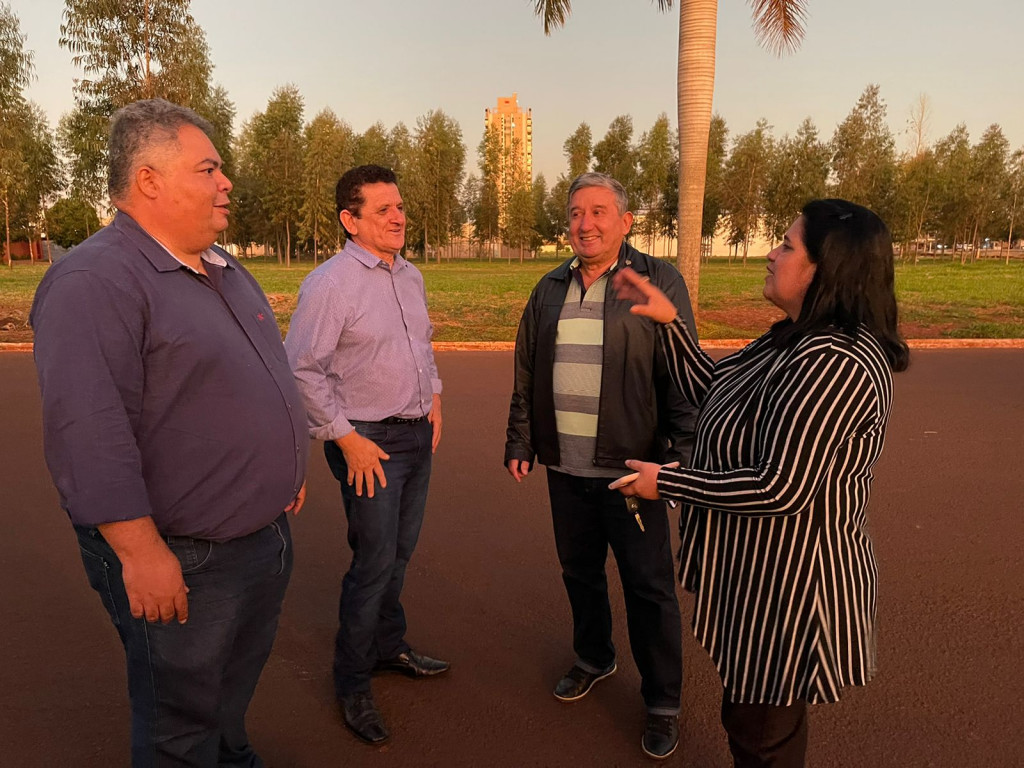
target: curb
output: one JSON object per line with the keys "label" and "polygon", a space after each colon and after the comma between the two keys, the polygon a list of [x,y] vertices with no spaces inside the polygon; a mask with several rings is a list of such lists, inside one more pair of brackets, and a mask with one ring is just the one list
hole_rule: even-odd
{"label": "curb", "polygon": [[[981,339],[968,338],[964,339],[916,339],[906,340],[910,349],[1024,349],[1024,339]],[[514,342],[433,342],[434,351],[510,351],[514,349]],[[713,339],[700,341],[701,347],[709,349],[740,349],[751,343],[754,339]]]}
{"label": "curb", "polygon": [[[1024,349],[1024,339],[969,339],[912,339],[907,342],[910,349]],[[514,351],[515,342],[435,342],[431,345],[435,351]],[[703,340],[700,346],[710,349],[739,349],[751,343],[752,339],[731,339],[715,340]],[[16,343],[0,342],[0,352],[33,352],[33,343],[29,342]]]}

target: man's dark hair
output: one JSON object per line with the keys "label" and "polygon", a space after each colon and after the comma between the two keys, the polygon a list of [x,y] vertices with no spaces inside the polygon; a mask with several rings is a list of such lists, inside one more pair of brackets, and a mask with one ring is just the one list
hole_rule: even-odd
{"label": "man's dark hair", "polygon": [[111,119],[108,146],[108,195],[115,204],[126,196],[130,188],[132,176],[137,167],[150,161],[153,151],[161,145],[172,143],[177,144],[179,130],[186,125],[192,125],[210,136],[213,131],[211,124],[190,109],[169,102],[163,99],[157,98],[133,102],[115,112]]}
{"label": "man's dark hair", "polygon": [[809,259],[817,268],[805,295],[800,314],[796,321],[784,320],[773,326],[777,344],[787,345],[814,331],[833,325],[855,336],[862,325],[877,339],[894,371],[906,370],[909,359],[908,346],[898,332],[898,312],[894,289],[894,261],[891,235],[884,222],[868,208],[841,199],[823,199],[810,201],[802,209],[804,224],[803,240]]}
{"label": "man's dark hair", "polygon": [[[391,169],[372,164],[354,167],[343,174],[337,184],[335,193],[336,203],[336,214],[340,215],[343,210],[347,210],[356,218],[360,217],[361,207],[366,202],[361,190],[364,185],[378,183],[397,184],[397,179],[395,174]],[[346,229],[346,236],[352,236]]]}

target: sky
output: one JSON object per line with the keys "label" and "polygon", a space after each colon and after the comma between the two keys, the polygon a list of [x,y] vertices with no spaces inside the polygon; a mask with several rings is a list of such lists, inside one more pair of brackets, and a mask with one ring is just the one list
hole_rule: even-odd
{"label": "sky", "polygon": [[[567,26],[545,37],[531,0],[393,0],[389,3],[342,0],[192,0],[192,15],[206,32],[214,66],[213,81],[226,88],[237,109],[236,125],[264,108],[275,87],[294,83],[305,98],[306,121],[327,106],[360,133],[379,119],[389,128],[401,120],[413,130],[418,117],[439,108],[459,122],[468,151],[467,171],[477,172],[475,150],[483,134],[484,109],[494,108],[498,97],[517,93],[520,106],[533,108],[534,166],[551,183],[567,168],[561,145],[582,121],[588,123],[597,142],[617,115],[632,115],[635,141],[664,111],[675,125],[678,10],[663,13],[649,0],[576,0]],[[813,119],[823,140],[829,138],[868,84],[879,84],[899,150],[911,146],[907,126],[912,108],[922,94],[928,98],[930,119],[926,139],[931,144],[963,121],[975,142],[992,122],[1000,124],[1013,149],[1024,146],[1024,104],[1019,91],[1024,62],[1024,4],[1019,0],[844,0],[810,0],[805,40],[797,52],[780,58],[757,46],[745,0],[720,0],[718,20],[718,45],[714,110],[725,119],[732,137],[752,129],[759,118],[767,119],[776,137],[794,132],[805,116]],[[64,7],[62,0],[0,0],[11,4],[35,58],[36,78],[25,94],[45,109],[53,126],[73,105],[73,80],[81,75],[57,41]]]}

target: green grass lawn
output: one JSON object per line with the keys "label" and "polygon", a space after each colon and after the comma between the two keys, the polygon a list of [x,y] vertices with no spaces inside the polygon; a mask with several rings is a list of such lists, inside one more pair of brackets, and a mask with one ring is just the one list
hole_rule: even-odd
{"label": "green grass lawn", "polygon": [[[902,327],[907,338],[1024,338],[1024,262],[1018,260],[1006,265],[995,259],[961,265],[952,261],[923,261],[917,265],[897,264],[896,281]],[[537,280],[560,262],[551,257],[534,261],[490,262],[464,260],[431,264],[415,263],[424,275],[436,341],[513,341],[523,306]],[[716,259],[702,268],[700,288],[701,316],[699,321],[701,338],[752,338],[763,332],[780,313],[760,296],[764,273],[764,259],[751,259],[746,266]],[[31,297],[47,266],[16,262],[13,269],[0,269],[0,341],[29,341],[32,335],[26,324]],[[290,268],[252,259],[246,263],[268,295],[284,331],[294,309],[298,287],[313,266],[310,261],[297,262]]]}

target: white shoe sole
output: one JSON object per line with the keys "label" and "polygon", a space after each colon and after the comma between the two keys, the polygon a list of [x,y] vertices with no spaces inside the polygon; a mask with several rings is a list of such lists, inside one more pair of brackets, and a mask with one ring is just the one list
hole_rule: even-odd
{"label": "white shoe sole", "polygon": [[591,682],[590,686],[577,696],[571,697],[562,697],[557,695],[557,693],[553,694],[558,701],[569,702],[578,701],[586,696],[592,689],[596,683],[604,679],[613,675],[617,670],[617,664],[613,664],[612,668],[605,673],[597,677]]}

